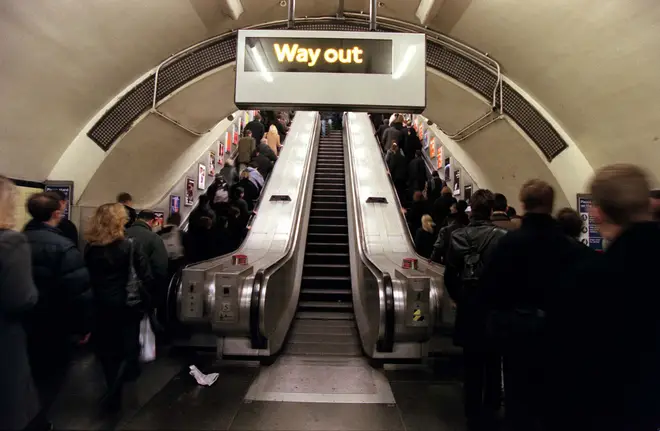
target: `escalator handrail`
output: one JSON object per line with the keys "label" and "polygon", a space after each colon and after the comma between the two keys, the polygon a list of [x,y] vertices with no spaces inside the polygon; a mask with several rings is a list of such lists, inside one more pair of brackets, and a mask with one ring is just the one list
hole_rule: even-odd
{"label": "escalator handrail", "polygon": [[[278,260],[266,267],[260,269],[254,277],[252,288],[252,293],[250,299],[250,335],[252,347],[258,349],[266,348],[267,337],[263,333],[263,320],[266,294],[268,287],[267,279],[287,262],[291,259],[296,248],[294,246],[297,242],[302,222],[303,210],[302,206],[304,202],[309,187],[313,187],[310,180],[310,173],[312,168],[313,154],[317,151],[312,144],[306,159],[305,164],[301,178],[301,186],[299,189],[299,197],[296,203],[296,218],[291,235],[284,253]],[[315,140],[320,132],[320,115],[316,113],[310,139]]]}
{"label": "escalator handrail", "polygon": [[355,185],[353,180],[357,175],[353,161],[352,146],[348,143],[351,139],[350,126],[347,113],[344,113],[344,118],[343,125],[345,133],[345,138],[344,143],[348,152],[349,168],[349,176],[352,192],[352,199],[354,208],[353,215],[357,234],[356,236],[358,245],[357,249],[361,260],[378,281],[379,289],[379,296],[384,298],[384,306],[380,310],[380,317],[379,332],[377,342],[377,350],[381,352],[392,352],[394,345],[395,317],[394,302],[394,290],[391,276],[387,271],[383,271],[374,263],[365,247],[366,241],[364,237],[364,226],[360,207],[360,203],[357,195]]}
{"label": "escalator handrail", "polygon": [[[408,222],[402,210],[404,208],[400,200],[388,167],[385,161],[384,154],[381,159],[388,176],[390,185],[397,205],[399,217],[408,234],[405,235],[409,248],[414,256],[410,256],[420,261],[424,261],[433,268],[439,270],[445,267],[444,266],[433,261],[418,254],[414,244],[413,235],[408,226]],[[375,135],[375,130],[373,125],[371,122],[373,139],[377,140],[379,147],[382,148]],[[425,163],[428,169],[430,167],[425,158]],[[427,157],[426,156],[423,152],[423,157]]]}

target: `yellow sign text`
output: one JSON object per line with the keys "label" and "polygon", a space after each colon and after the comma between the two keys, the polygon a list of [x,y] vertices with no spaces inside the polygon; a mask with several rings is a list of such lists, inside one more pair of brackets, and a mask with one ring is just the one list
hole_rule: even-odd
{"label": "yellow sign text", "polygon": [[[282,45],[276,43],[273,45],[277,58],[280,63],[289,62],[305,63],[310,67],[314,67],[321,57],[322,52],[322,48],[306,48],[302,47],[298,44],[291,44],[286,43]],[[365,52],[357,46],[350,49],[338,48],[340,49],[330,48],[324,50],[322,57],[326,62],[332,64],[338,62],[348,64],[352,63],[361,64],[363,61],[362,54]]]}

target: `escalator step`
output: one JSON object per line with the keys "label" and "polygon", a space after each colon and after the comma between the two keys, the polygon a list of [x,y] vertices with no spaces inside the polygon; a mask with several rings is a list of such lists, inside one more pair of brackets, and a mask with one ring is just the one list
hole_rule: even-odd
{"label": "escalator step", "polygon": [[351,312],[330,312],[308,311],[297,311],[295,318],[301,320],[319,320],[317,321],[333,320],[354,321],[356,316]]}
{"label": "escalator step", "polygon": [[301,301],[299,304],[299,308],[304,309],[316,309],[320,308],[325,309],[352,309],[352,303],[342,302],[318,301]]}
{"label": "escalator step", "polygon": [[349,295],[353,294],[351,289],[338,289],[324,288],[320,289],[306,288],[301,290],[301,294],[318,295]]}
{"label": "escalator step", "polygon": [[302,280],[305,281],[328,281],[343,282],[347,281],[350,282],[352,277],[348,276],[302,276]]}
{"label": "escalator step", "polygon": [[340,264],[346,262],[348,262],[350,257],[348,252],[346,253],[323,253],[305,252],[305,264]]}

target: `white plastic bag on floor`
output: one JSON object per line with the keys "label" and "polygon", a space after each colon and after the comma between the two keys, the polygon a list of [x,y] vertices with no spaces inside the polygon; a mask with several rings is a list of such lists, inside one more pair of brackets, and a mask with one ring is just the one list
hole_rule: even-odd
{"label": "white plastic bag on floor", "polygon": [[145,314],[140,324],[140,333],[139,337],[140,347],[140,362],[150,362],[156,359],[156,342],[154,333],[152,329],[149,317]]}

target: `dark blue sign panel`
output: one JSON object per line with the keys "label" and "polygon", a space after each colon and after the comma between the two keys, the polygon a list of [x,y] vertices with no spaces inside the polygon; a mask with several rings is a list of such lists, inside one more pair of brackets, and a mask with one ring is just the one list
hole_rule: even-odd
{"label": "dark blue sign panel", "polygon": [[58,191],[63,193],[66,198],[67,204],[64,210],[63,218],[70,219],[71,209],[71,200],[73,196],[73,182],[69,181],[45,181],[45,191]]}
{"label": "dark blue sign panel", "polygon": [[591,214],[592,200],[590,195],[586,194],[577,194],[577,201],[578,211],[584,223],[580,237],[580,241],[584,244],[597,251],[602,252],[604,249],[604,243],[603,238],[600,233],[599,228],[594,218]]}

